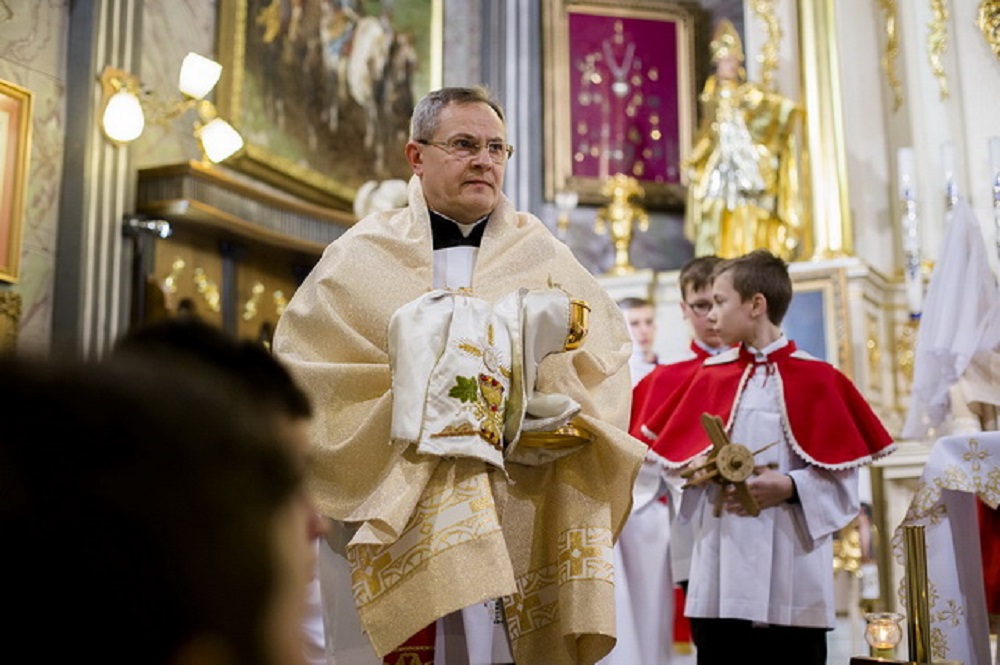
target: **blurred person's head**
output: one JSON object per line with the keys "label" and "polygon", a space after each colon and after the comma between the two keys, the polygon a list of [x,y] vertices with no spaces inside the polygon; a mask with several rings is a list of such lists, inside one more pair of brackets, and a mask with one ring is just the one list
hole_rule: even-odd
{"label": "blurred person's head", "polygon": [[[49,613],[57,597],[69,619],[60,623],[57,642],[82,659],[90,657],[107,664],[289,665],[303,663],[300,627],[305,607],[301,592],[308,578],[300,563],[309,543],[286,535],[301,523],[301,468],[279,436],[251,406],[233,398],[217,376],[162,362],[71,363],[9,358],[0,360],[0,400],[7,413],[0,442],[0,526],[6,541],[3,551],[9,635],[25,641],[13,651],[27,654],[45,647],[37,642],[37,619]],[[64,571],[52,561],[61,552],[70,564]]]}
{"label": "blurred person's head", "polygon": [[641,356],[644,361],[652,363],[656,361],[656,354],[654,350],[656,331],[654,307],[649,300],[637,297],[626,297],[617,302],[625,317],[633,344],[633,354]]}
{"label": "blurred person's head", "polygon": [[[260,342],[247,339],[237,339],[204,320],[193,317],[179,317],[152,322],[133,328],[118,340],[113,351],[113,357],[145,358],[172,363],[193,363],[201,367],[195,370],[217,372],[222,380],[232,383],[232,389],[252,408],[262,412],[290,446],[305,469],[311,460],[312,446],[310,431],[313,413],[311,400],[284,365]],[[325,530],[325,522],[313,508],[305,527],[309,541],[319,537]]]}

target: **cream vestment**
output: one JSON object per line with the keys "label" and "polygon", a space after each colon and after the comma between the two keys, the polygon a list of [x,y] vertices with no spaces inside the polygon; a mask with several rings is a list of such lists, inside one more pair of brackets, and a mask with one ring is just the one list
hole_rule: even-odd
{"label": "cream vestment", "polygon": [[[477,257],[471,287],[473,309],[487,303],[495,309],[519,290],[559,289],[591,306],[589,333],[580,349],[548,354],[533,369],[535,394],[580,407],[573,421],[591,440],[569,448],[508,447],[499,466],[494,455],[457,456],[421,453],[416,445],[397,438],[408,429],[392,420],[395,412],[390,354],[390,322],[404,306],[434,305],[432,247],[429,217],[418,177],[410,180],[408,208],[372,213],[327,247],[323,257],[292,298],[277,326],[273,348],[311,394],[316,410],[314,437],[316,443],[310,485],[321,512],[343,525],[357,613],[377,655],[385,655],[422,627],[451,612],[502,596],[512,652],[517,663],[594,663],[613,647],[615,634],[612,546],[630,509],[632,485],[646,447],[627,434],[631,389],[627,364],[631,341],[617,304],[536,217],[520,212],[504,197],[489,219]],[[440,330],[412,330],[413,339],[439,340]],[[405,326],[391,333],[398,343],[406,344]]]}

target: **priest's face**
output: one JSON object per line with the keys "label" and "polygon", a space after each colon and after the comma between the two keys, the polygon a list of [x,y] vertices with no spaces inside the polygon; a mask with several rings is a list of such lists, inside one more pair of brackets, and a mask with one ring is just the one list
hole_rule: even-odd
{"label": "priest's face", "polygon": [[428,207],[462,224],[471,224],[489,214],[496,206],[500,198],[507,159],[505,126],[498,116],[486,103],[475,102],[464,104],[451,103],[441,111],[435,135],[424,142],[410,141],[406,147],[407,158],[415,174],[420,177],[424,194]]}

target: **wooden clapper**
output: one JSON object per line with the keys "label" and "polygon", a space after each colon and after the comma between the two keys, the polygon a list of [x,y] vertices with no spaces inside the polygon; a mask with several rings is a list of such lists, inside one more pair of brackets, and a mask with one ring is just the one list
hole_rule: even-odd
{"label": "wooden clapper", "polygon": [[712,448],[705,463],[699,466],[685,470],[680,476],[688,480],[681,489],[701,485],[711,480],[722,485],[722,489],[717,495],[714,514],[717,518],[721,513],[726,487],[730,485],[734,486],[739,500],[745,509],[753,516],[759,515],[760,509],[745,483],[754,470],[754,456],[776,444],[777,440],[752,453],[746,446],[730,441],[720,417],[704,412],[701,417],[702,425],[712,443]]}

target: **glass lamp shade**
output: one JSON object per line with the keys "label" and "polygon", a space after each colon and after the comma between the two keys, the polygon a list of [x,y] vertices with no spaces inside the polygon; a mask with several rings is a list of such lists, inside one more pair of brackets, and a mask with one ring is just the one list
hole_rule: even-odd
{"label": "glass lamp shade", "polygon": [[206,157],[213,163],[218,163],[226,159],[242,149],[244,142],[241,135],[227,122],[219,118],[214,118],[201,127],[198,136]]}
{"label": "glass lamp shade", "polygon": [[112,140],[121,143],[126,143],[137,139],[143,131],[145,123],[144,113],[139,100],[135,94],[123,88],[109,98],[105,108],[102,120],[102,126],[105,133]]}
{"label": "glass lamp shade", "polygon": [[184,58],[180,72],[178,87],[183,94],[194,99],[202,99],[214,88],[221,75],[222,65],[215,61],[190,51]]}
{"label": "glass lamp shade", "polygon": [[867,623],[865,631],[865,639],[872,648],[880,652],[893,651],[902,639],[902,628],[900,624],[904,617],[902,614],[891,612],[880,612],[878,613],[865,613],[864,617]]}

